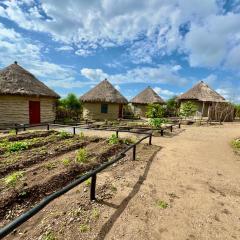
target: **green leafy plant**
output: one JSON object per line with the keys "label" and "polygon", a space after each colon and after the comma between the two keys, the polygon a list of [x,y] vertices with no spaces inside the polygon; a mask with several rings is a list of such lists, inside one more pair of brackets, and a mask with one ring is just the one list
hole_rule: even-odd
{"label": "green leafy plant", "polygon": [[162,124],[169,122],[165,119],[163,118],[150,118],[148,122],[149,122],[149,125],[155,128],[160,128]]}
{"label": "green leafy plant", "polygon": [[25,142],[17,141],[19,142],[14,142],[9,144],[8,149],[9,152],[16,152],[28,149],[28,144]]}
{"label": "green leafy plant", "polygon": [[166,202],[162,200],[158,200],[157,202],[157,206],[162,209],[166,209],[168,207],[168,203],[166,203]]}
{"label": "green leafy plant", "polygon": [[11,129],[9,132],[9,135],[15,135],[16,134],[16,130],[15,129]]}
{"label": "green leafy plant", "polygon": [[60,137],[63,138],[68,138],[70,135],[71,134],[65,131],[61,131],[59,134]]}
{"label": "green leafy plant", "polygon": [[176,99],[178,97],[174,96],[173,97],[167,100],[166,103],[166,116],[169,117],[174,117],[178,115],[178,107],[179,107],[177,102]]}
{"label": "green leafy plant", "polygon": [[196,104],[192,103],[194,102],[188,101],[186,102],[181,104],[180,111],[180,116],[182,116],[186,118],[187,117],[193,116],[196,112],[197,111],[197,107]]}
{"label": "green leafy plant", "polygon": [[82,132],[80,132],[79,135],[82,140],[84,137],[84,133]]}
{"label": "green leafy plant", "polygon": [[24,174],[24,172],[23,171],[20,171],[12,173],[4,178],[4,180],[5,184],[9,187],[15,187],[18,181],[22,178],[23,178]]}
{"label": "green leafy plant", "polygon": [[126,145],[134,144],[137,140],[138,139],[130,138],[125,138],[124,140],[123,138],[123,143],[128,144]]}
{"label": "green leafy plant", "polygon": [[87,155],[87,150],[83,148],[82,148],[77,151],[75,161],[78,163],[83,163],[87,162],[87,158],[88,154]]}
{"label": "green leafy plant", "polygon": [[86,224],[81,224],[79,228],[80,232],[83,233],[88,232],[90,230],[90,226]]}
{"label": "green leafy plant", "polygon": [[57,167],[55,163],[48,162],[50,163],[47,163],[43,166],[48,170],[49,170],[53,169]]}
{"label": "green leafy plant", "polygon": [[231,142],[232,147],[239,149],[240,149],[240,139],[236,139]]}
{"label": "green leafy plant", "polygon": [[71,162],[71,160],[69,159],[62,159],[61,161],[64,166],[69,166]]}
{"label": "green leafy plant", "polygon": [[108,141],[108,143],[112,145],[117,144],[119,143],[119,139],[116,134],[112,134],[111,137],[109,137],[107,141]]}
{"label": "green leafy plant", "polygon": [[150,104],[147,106],[147,110],[146,115],[148,118],[163,118],[165,115],[166,110],[164,106],[159,104],[157,104],[153,103],[155,104]]}
{"label": "green leafy plant", "polygon": [[91,184],[91,178],[87,179],[85,182],[85,184],[88,188]]}

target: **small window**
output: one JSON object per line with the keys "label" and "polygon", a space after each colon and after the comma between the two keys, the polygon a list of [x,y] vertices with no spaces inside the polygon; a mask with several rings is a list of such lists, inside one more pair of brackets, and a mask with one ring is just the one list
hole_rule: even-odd
{"label": "small window", "polygon": [[101,104],[101,113],[108,113],[108,104]]}

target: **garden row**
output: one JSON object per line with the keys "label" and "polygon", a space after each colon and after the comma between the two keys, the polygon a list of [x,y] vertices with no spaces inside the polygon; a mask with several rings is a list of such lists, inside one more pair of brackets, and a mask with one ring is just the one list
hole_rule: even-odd
{"label": "garden row", "polygon": [[126,149],[127,145],[131,144],[132,139],[120,140],[114,135],[108,139],[104,139],[97,137],[85,137],[82,133],[78,135],[71,135],[66,132],[45,131],[31,132],[27,132],[14,136],[2,137],[0,140],[0,197],[0,215],[1,223],[5,224],[10,220],[14,218],[34,205],[48,195],[60,189],[81,175],[85,173],[107,161],[121,151]]}

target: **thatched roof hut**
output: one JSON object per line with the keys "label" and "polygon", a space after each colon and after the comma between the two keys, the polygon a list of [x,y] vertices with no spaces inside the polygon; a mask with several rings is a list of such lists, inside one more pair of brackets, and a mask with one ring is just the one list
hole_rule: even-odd
{"label": "thatched roof hut", "polygon": [[197,107],[197,110],[199,114],[204,117],[209,116],[209,113],[213,104],[215,103],[219,103],[226,102],[225,98],[218,93],[207,85],[207,84],[202,81],[193,86],[190,90],[177,97],[177,101],[181,103],[181,104],[187,101],[191,101],[195,103]]}
{"label": "thatched roof hut", "polygon": [[0,71],[0,113],[1,111],[0,120],[0,126],[5,126],[15,124],[19,124],[28,123],[33,124],[43,122],[51,122],[55,120],[56,101],[60,96],[41,82],[32,74],[19,65],[16,62],[5,68]]}
{"label": "thatched roof hut", "polygon": [[132,103],[137,104],[149,104],[156,103],[163,104],[165,103],[163,99],[149,86],[141,92],[129,101]]}
{"label": "thatched roof hut", "polygon": [[127,99],[106,79],[105,79],[89,91],[79,98],[83,102],[96,102],[113,103],[117,103],[124,104],[128,103]]}
{"label": "thatched roof hut", "polygon": [[129,101],[132,105],[134,114],[145,118],[147,110],[147,105],[150,104],[156,103],[159,104],[163,104],[165,103],[163,99],[149,86]]}
{"label": "thatched roof hut", "polygon": [[176,99],[181,100],[196,100],[204,102],[224,102],[226,101],[224,97],[223,97],[218,93],[202,81],[200,82],[194,86],[189,90],[181,95]]}
{"label": "thatched roof hut", "polygon": [[0,95],[11,95],[30,96],[58,98],[60,97],[59,95],[49,88],[43,83],[38,80],[35,76],[16,63],[14,63],[0,71]]}
{"label": "thatched roof hut", "polygon": [[128,103],[127,99],[106,79],[105,79],[92,89],[88,92],[81,96],[80,99],[83,103],[83,117],[87,119],[95,119],[99,120],[106,119],[113,119],[122,118],[123,112],[123,105]]}

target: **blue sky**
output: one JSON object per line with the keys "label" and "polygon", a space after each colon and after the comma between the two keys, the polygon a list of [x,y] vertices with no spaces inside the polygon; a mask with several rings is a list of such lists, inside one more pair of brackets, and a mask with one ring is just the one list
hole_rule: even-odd
{"label": "blue sky", "polygon": [[63,97],[72,92],[80,96],[105,78],[111,82],[129,99],[148,86],[152,86],[161,96],[166,99],[184,92],[194,84],[201,80],[206,82],[229,100],[236,102],[240,102],[240,7],[240,0],[171,0],[77,0],[0,0],[0,69],[16,61],[34,74]]}

